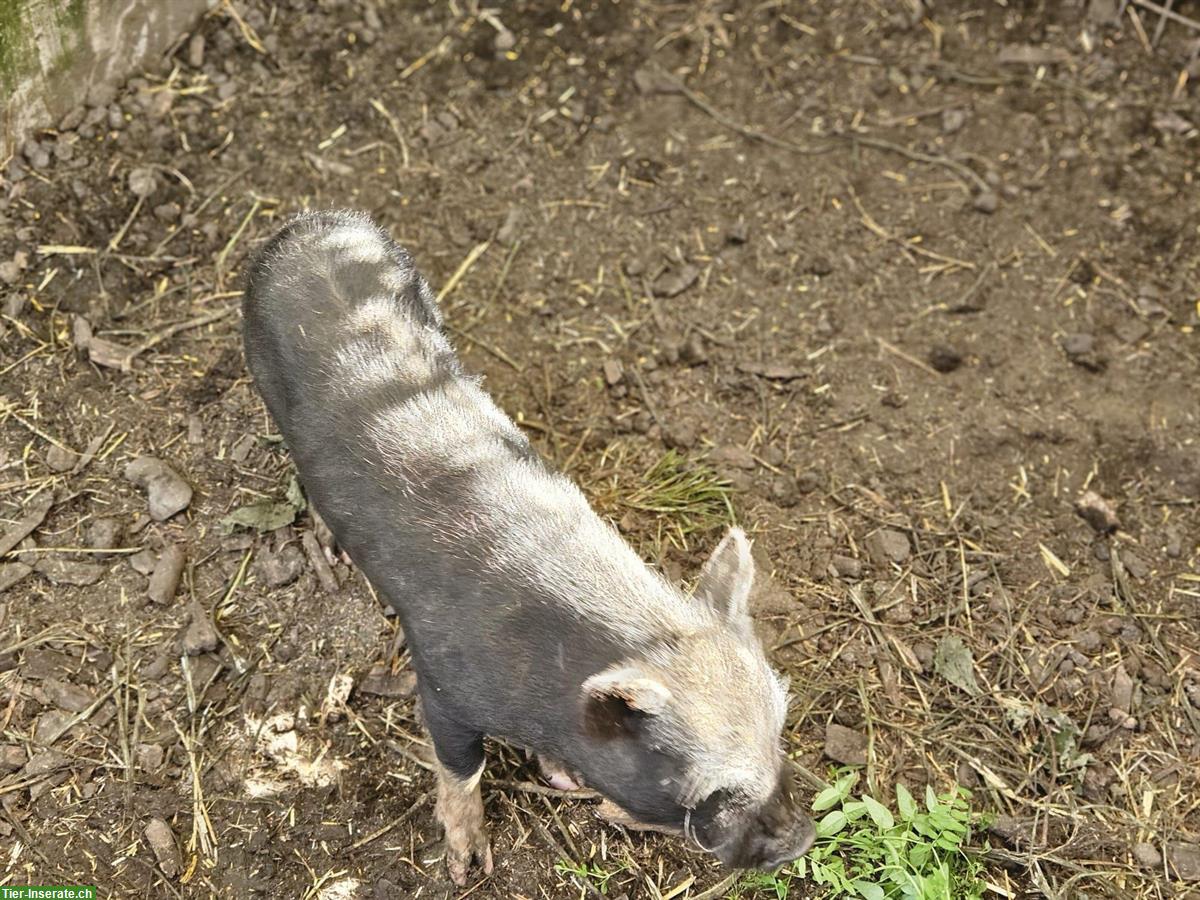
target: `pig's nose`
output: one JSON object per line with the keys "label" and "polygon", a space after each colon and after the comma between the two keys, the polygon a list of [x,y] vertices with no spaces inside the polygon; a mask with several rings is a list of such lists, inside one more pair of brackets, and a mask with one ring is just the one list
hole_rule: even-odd
{"label": "pig's nose", "polygon": [[804,855],[811,847],[815,839],[815,829],[810,819],[802,816],[797,819],[786,833],[779,836],[764,848],[763,857],[754,862],[754,867],[766,871],[771,871]]}

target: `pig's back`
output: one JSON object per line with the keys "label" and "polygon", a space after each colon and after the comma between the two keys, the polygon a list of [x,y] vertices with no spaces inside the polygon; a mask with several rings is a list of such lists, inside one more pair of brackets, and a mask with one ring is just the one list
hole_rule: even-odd
{"label": "pig's back", "polygon": [[[492,705],[490,715],[517,719],[532,690],[519,673],[541,673],[539,703],[550,706],[555,692],[603,667],[617,651],[596,633],[620,629],[624,646],[699,624],[701,605],[684,603],[591,508],[574,484],[542,463],[521,431],[462,370],[444,335],[431,292],[407,256],[364,216],[322,213],[298,218],[266,245],[252,265],[245,301],[245,342],[249,365],[278,427],[286,439],[309,497],[361,569],[401,615],[426,684],[457,684],[456,697],[515,693]],[[472,658],[505,659],[505,670],[517,677],[502,685]],[[583,622],[592,630],[585,649],[565,638]]]}

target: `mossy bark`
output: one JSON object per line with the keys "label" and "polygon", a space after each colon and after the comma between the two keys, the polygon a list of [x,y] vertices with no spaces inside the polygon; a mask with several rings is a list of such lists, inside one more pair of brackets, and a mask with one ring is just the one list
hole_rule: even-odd
{"label": "mossy bark", "polygon": [[83,102],[93,84],[118,83],[133,72],[157,67],[163,53],[215,0],[0,0],[0,96],[6,121],[0,131],[0,159],[9,153],[8,140],[17,143],[34,129],[49,126],[69,110]]}

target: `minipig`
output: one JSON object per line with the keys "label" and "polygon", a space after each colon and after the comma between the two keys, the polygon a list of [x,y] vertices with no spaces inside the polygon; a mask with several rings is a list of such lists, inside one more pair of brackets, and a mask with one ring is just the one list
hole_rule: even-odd
{"label": "minipig", "polygon": [[435,297],[410,256],[364,213],[306,212],[288,221],[251,259],[243,302],[245,352],[252,377],[288,447],[310,500],[342,548],[398,614],[408,640],[424,722],[435,750],[436,814],[446,833],[446,861],[452,881],[463,886],[474,863],[490,874],[493,863],[481,796],[485,736],[503,739],[539,754],[561,785],[577,780],[600,793],[621,821],[678,833],[729,866],[772,869],[806,853],[815,832],[799,801],[781,741],[788,687],[771,668],[753,631],[748,605],[755,569],[743,531],[731,528],[702,567],[697,588],[690,596],[653,570],[588,503],[579,489],[538,455],[525,435],[464,369],[448,341]]}

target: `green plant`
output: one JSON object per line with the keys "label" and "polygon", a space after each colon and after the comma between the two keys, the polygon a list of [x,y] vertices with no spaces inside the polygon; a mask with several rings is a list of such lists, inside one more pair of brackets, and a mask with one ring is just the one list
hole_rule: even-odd
{"label": "green plant", "polygon": [[748,872],[743,874],[733,889],[731,896],[734,900],[741,900],[741,898],[752,898],[773,897],[777,900],[787,900],[790,891],[791,877],[785,868],[775,873],[757,872]]}
{"label": "green plant", "polygon": [[826,812],[817,824],[817,842],[807,855],[784,870],[799,877],[810,877],[814,884],[828,886],[830,897],[850,897],[865,900],[980,900],[985,887],[979,863],[963,851],[974,820],[969,805],[970,793],[959,786],[939,795],[927,785],[922,807],[902,784],[895,787],[898,815],[867,793],[851,800],[851,792],[859,777],[855,772],[842,773],[832,785],[817,795],[812,806],[815,813]]}
{"label": "green plant", "polygon": [[555,870],[558,874],[573,876],[577,879],[591,883],[601,894],[607,894],[609,881],[616,875],[624,871],[628,866],[620,865],[610,870],[605,869],[585,861],[578,863],[567,860],[561,860],[555,864]]}

